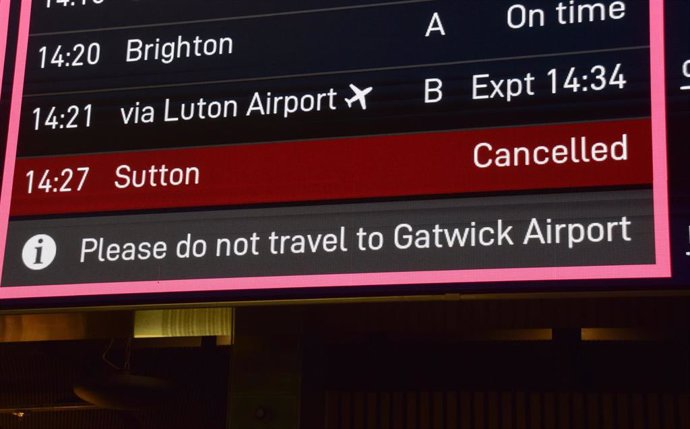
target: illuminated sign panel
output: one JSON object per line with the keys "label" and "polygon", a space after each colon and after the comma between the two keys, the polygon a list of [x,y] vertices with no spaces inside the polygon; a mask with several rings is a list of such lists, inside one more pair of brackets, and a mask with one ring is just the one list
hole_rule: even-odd
{"label": "illuminated sign panel", "polygon": [[20,298],[173,292],[549,280],[661,278],[671,276],[667,179],[664,4],[659,0],[540,2],[420,0],[388,1],[200,2],[117,2],[113,0],[22,0],[1,206],[3,256],[0,298]]}

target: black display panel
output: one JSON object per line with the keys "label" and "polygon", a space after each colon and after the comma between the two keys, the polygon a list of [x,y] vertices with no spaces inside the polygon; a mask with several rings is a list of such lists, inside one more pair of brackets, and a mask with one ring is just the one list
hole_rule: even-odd
{"label": "black display panel", "polygon": [[11,40],[2,97],[7,144],[0,211],[2,255],[0,299],[17,299],[193,293],[252,296],[264,291],[312,296],[402,291],[496,288],[519,291],[536,282],[585,288],[605,281],[657,287],[685,286],[690,258],[687,179],[687,124],[690,93],[689,2],[684,0],[552,1],[453,1],[449,0],[207,1],[21,0],[0,6]]}

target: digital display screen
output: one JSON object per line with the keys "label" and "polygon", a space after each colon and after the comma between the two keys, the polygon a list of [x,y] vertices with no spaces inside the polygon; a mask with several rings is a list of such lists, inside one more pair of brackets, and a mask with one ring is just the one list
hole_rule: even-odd
{"label": "digital display screen", "polygon": [[512,291],[526,282],[653,279],[682,282],[690,256],[686,187],[674,186],[675,168],[673,145],[686,145],[672,121],[684,124],[690,92],[690,51],[686,29],[670,28],[670,20],[688,23],[688,1],[637,0],[487,1],[463,0],[296,0],[292,1],[208,0],[0,0],[0,19],[7,34],[16,28],[16,45],[8,46],[2,100],[7,108],[5,161],[0,206],[0,299],[199,292],[276,290],[423,285],[504,283]]}

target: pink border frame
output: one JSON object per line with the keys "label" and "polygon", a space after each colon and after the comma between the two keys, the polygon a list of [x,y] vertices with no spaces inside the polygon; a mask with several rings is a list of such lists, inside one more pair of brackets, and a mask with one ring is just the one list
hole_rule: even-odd
{"label": "pink border frame", "polygon": [[[520,281],[618,279],[671,277],[667,175],[664,9],[663,0],[650,0],[651,90],[652,131],[653,147],[655,240],[656,264],[640,265],[498,269],[347,274],[238,278],[153,281],[12,287],[0,288],[0,299],[13,299],[158,293],[307,288],[360,286],[382,286],[415,284],[468,283]],[[0,202],[0,255],[4,255],[6,242],[22,100],[30,21],[31,0],[22,0],[19,45],[17,55],[11,112],[11,118]],[[0,257],[0,274],[4,259]]]}
{"label": "pink border frame", "polygon": [[2,83],[5,61],[6,49],[9,26],[10,0],[0,0],[0,100],[2,96]]}

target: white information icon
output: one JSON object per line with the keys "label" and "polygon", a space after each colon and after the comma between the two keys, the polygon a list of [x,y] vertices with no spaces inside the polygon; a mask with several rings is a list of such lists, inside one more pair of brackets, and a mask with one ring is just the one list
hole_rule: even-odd
{"label": "white information icon", "polygon": [[51,265],[55,258],[57,251],[57,246],[53,238],[45,234],[39,234],[30,238],[25,244],[22,251],[22,260],[26,267],[35,271],[42,270]]}

